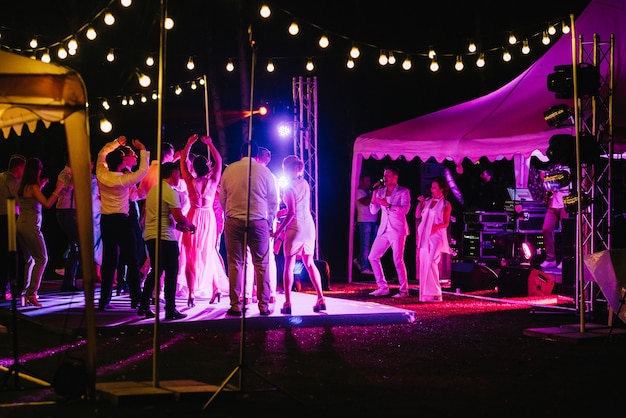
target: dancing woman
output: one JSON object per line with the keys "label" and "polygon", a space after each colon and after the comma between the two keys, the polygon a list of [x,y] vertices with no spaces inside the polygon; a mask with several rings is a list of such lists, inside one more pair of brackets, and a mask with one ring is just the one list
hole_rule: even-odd
{"label": "dancing woman", "polygon": [[288,179],[288,183],[283,192],[283,199],[286,206],[286,216],[274,234],[276,238],[284,230],[286,231],[284,243],[284,267],[283,276],[285,300],[281,313],[286,314],[291,314],[291,289],[294,278],[294,269],[296,258],[300,256],[317,294],[317,301],[313,308],[314,312],[326,310],[326,306],[322,290],[320,273],[315,264],[314,257],[316,230],[310,207],[310,186],[302,177],[304,169],[304,162],[292,154],[283,160],[283,170]]}
{"label": "dancing woman", "polygon": [[422,218],[417,230],[417,245],[419,253],[419,302],[442,302],[442,291],[439,279],[439,265],[442,253],[450,253],[447,230],[450,221],[451,209],[451,204],[446,198],[449,192],[449,186],[444,177],[440,176],[434,179],[430,189],[432,197],[428,198],[421,196],[417,198],[419,202],[416,211],[416,218]]}
{"label": "dancing woman", "polygon": [[[204,136],[199,139],[209,147],[210,154],[216,162],[213,166],[205,156],[197,155],[189,162],[189,156],[192,145],[200,138],[196,135],[192,135],[188,140],[183,150],[180,162],[182,178],[187,185],[190,207],[187,217],[191,223],[196,226],[196,234],[184,234],[182,242],[185,248],[186,262],[185,269],[188,291],[188,306],[194,306],[194,299],[196,295],[210,297],[212,303],[221,298],[221,289],[228,289],[228,279],[219,260],[216,248],[217,234],[217,224],[213,206],[217,188],[221,178],[222,157],[209,136]],[[192,169],[187,165],[191,163]]]}
{"label": "dancing woman", "polygon": [[18,191],[18,196],[20,208],[20,214],[17,219],[16,226],[16,236],[25,258],[25,287],[24,300],[26,305],[41,307],[41,303],[37,300],[37,295],[48,259],[47,247],[41,230],[42,222],[42,207],[49,209],[55,202],[64,187],[64,180],[58,180],[54,191],[49,198],[43,194],[42,189],[47,183],[49,179],[40,177],[43,167],[42,161],[37,158],[30,158],[26,163],[23,176]]}

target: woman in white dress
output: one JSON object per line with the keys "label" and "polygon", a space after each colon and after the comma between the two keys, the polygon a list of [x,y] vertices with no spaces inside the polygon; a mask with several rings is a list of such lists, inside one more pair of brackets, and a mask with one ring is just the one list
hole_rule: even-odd
{"label": "woman in white dress", "polygon": [[430,190],[433,197],[427,198],[423,196],[418,197],[419,202],[416,211],[416,218],[422,218],[417,230],[417,246],[419,253],[419,302],[442,302],[442,291],[439,279],[439,265],[442,253],[450,253],[447,229],[450,221],[451,209],[451,204],[446,198],[449,191],[449,186],[444,176],[434,178]]}
{"label": "woman in white dress", "polygon": [[320,273],[315,264],[314,257],[316,230],[310,207],[310,186],[302,177],[304,169],[304,162],[292,154],[283,160],[283,170],[288,179],[288,184],[283,190],[283,200],[286,206],[286,216],[274,234],[274,238],[285,231],[284,250],[284,269],[283,274],[285,301],[281,313],[290,315],[292,311],[290,294],[294,278],[293,272],[297,257],[301,257],[308,274],[317,294],[317,301],[313,308],[314,312],[325,311],[326,306],[322,290]]}

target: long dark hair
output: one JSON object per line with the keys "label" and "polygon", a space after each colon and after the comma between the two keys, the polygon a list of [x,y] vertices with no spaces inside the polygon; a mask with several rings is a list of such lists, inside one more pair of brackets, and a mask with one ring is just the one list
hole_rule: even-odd
{"label": "long dark hair", "polygon": [[29,159],[28,159],[25,165],[23,174],[18,191],[18,196],[23,196],[25,187],[31,185],[39,185],[40,181],[39,175],[41,170],[43,169],[43,165],[40,159],[34,157]]}
{"label": "long dark hair", "polygon": [[450,191],[450,187],[445,177],[443,176],[438,176],[433,179],[433,182],[436,182],[439,186],[439,187],[442,191],[443,197],[447,199],[447,197]]}

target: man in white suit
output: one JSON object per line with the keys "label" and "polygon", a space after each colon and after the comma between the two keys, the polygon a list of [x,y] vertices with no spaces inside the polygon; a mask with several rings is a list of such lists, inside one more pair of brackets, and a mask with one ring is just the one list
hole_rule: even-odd
{"label": "man in white suit", "polygon": [[370,203],[370,211],[373,215],[380,210],[382,214],[376,238],[373,243],[368,257],[377,283],[378,289],[370,293],[371,296],[385,296],[390,294],[389,287],[382,268],[381,258],[387,250],[391,247],[400,286],[399,292],[392,297],[400,298],[409,296],[408,277],[404,257],[406,238],[409,233],[409,228],[406,216],[410,209],[411,202],[410,191],[406,188],[398,185],[399,170],[395,167],[385,167],[383,177],[383,183],[374,193]]}

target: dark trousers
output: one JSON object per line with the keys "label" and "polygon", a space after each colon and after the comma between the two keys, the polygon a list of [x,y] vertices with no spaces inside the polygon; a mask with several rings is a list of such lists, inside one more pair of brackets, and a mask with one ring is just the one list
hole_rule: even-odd
{"label": "dark trousers", "polygon": [[120,260],[120,254],[123,254],[125,259],[129,260],[127,266],[127,272],[126,279],[128,283],[132,303],[137,304],[141,297],[141,291],[139,275],[139,261],[137,255],[137,246],[135,234],[133,233],[129,217],[123,214],[114,214],[105,215],[101,215],[101,227],[103,247],[103,260],[101,268],[102,281],[99,308],[101,309],[111,301],[113,280]]}
{"label": "dark trousers", "polygon": [[65,265],[65,271],[63,281],[61,286],[61,290],[67,290],[76,287],[76,276],[79,264],[79,248],[78,241],[79,241],[76,209],[71,209],[56,209],[56,216],[58,224],[59,224],[66,236],[68,241],[68,253]]}
{"label": "dark trousers", "polygon": [[16,245],[16,254],[10,254],[8,244],[8,215],[0,215],[0,299],[4,299],[7,293],[8,285],[14,280],[15,289],[11,288],[11,291],[15,291],[17,296],[23,291],[24,261],[20,252]]}
{"label": "dark trousers", "polygon": [[[158,277],[165,273],[164,277],[165,315],[172,314],[175,310],[175,298],[177,279],[179,268],[179,249],[177,241],[172,241],[160,240],[159,272]],[[152,268],[145,281],[141,298],[140,308],[146,310],[149,308],[152,294],[155,289],[156,268],[155,264],[156,258],[156,240],[152,239],[146,241],[151,267]],[[157,295],[158,298],[158,291],[156,291]]]}

